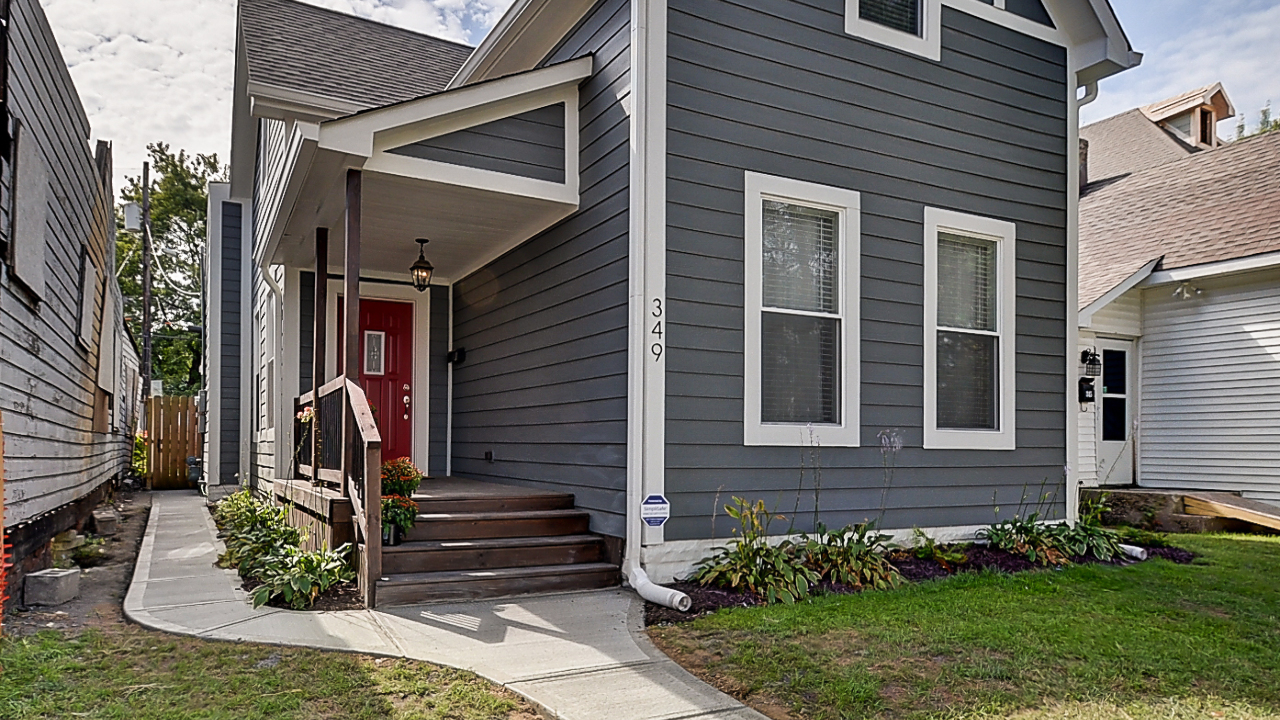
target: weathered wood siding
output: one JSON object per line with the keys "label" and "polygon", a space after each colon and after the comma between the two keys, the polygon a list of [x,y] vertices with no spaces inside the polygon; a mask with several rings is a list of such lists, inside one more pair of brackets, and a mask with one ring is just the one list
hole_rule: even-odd
{"label": "weathered wood siding", "polygon": [[[793,509],[801,464],[822,463],[822,520],[834,527],[878,516],[885,480],[878,432],[897,428],[905,440],[885,502],[887,527],[976,525],[992,522],[994,504],[1011,515],[1026,486],[1058,491],[1056,513],[1064,513],[1066,334],[1067,72],[1065,50],[944,7],[941,63],[935,63],[845,34],[843,0],[671,0],[669,21],[668,296],[666,493],[673,505],[667,540],[711,537],[713,506],[734,494]],[[858,191],[862,201],[861,448],[822,448],[817,459],[799,447],[743,447],[744,171],[754,171]],[[926,205],[1010,221],[1017,225],[1017,451],[922,450],[924,253],[923,211]],[[812,493],[807,488],[801,500],[802,526],[811,517]]]}
{"label": "weathered wood siding", "polygon": [[1241,492],[1248,497],[1280,503],[1280,272],[1273,271],[1193,283],[1203,293],[1187,301],[1173,297],[1169,286],[1145,291],[1144,337],[1141,354],[1140,484],[1146,487],[1200,489]]}
{"label": "weathered wood siding", "polygon": [[[6,266],[0,284],[0,405],[5,415],[6,527],[39,515],[86,495],[127,468],[130,448],[128,434],[119,423],[108,422],[109,432],[93,432],[99,363],[120,361],[118,357],[102,357],[104,298],[119,303],[114,280],[114,219],[110,163],[105,157],[101,174],[89,149],[90,124],[38,0],[13,0],[11,8],[9,67],[11,110],[23,127],[19,141],[43,168],[45,186],[34,195],[43,223],[35,223],[32,232],[10,237],[10,222],[0,223],[5,241],[31,249],[43,262],[42,300],[36,300]],[[77,340],[81,300],[81,254],[85,246],[97,275],[96,292],[89,305],[93,323],[87,346]],[[4,164],[6,220],[14,180],[12,163]],[[117,324],[124,315],[118,303],[111,314]],[[17,183],[24,182],[24,168],[17,168]]]}
{"label": "weathered wood siding", "polygon": [[[617,96],[629,85],[629,6],[626,0],[601,0],[546,61],[548,65],[594,52],[596,73],[581,85],[581,204],[577,213],[454,285],[454,347],[466,347],[467,360],[453,369],[453,472],[457,475],[536,486],[576,494],[578,506],[592,512],[592,530],[616,536],[625,535],[625,480],[627,405],[628,159],[629,121]],[[485,452],[493,452],[493,462],[485,461]]]}

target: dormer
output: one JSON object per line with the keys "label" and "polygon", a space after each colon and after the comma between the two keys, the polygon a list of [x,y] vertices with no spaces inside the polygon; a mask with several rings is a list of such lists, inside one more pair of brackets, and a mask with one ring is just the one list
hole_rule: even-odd
{"label": "dormer", "polygon": [[1193,147],[1208,149],[1216,148],[1221,143],[1215,130],[1218,122],[1235,116],[1235,111],[1220,82],[1141,108],[1141,112],[1150,120]]}

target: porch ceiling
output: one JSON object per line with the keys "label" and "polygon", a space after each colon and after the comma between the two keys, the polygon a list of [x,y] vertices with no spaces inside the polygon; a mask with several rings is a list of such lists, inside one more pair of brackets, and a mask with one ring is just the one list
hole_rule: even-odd
{"label": "porch ceiling", "polygon": [[[371,273],[409,276],[408,269],[418,255],[417,237],[430,238],[426,253],[440,281],[457,280],[573,212],[577,206],[548,200],[375,172],[363,172],[361,270]],[[340,158],[318,158],[286,226],[272,263],[306,267],[314,266],[314,232],[317,227],[330,227],[329,268],[342,268],[344,258],[345,188]]]}

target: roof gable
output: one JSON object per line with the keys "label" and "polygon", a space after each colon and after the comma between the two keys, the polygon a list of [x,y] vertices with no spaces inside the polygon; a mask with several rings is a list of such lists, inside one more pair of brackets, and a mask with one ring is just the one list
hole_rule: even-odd
{"label": "roof gable", "polygon": [[1134,109],[1081,128],[1080,137],[1088,142],[1088,179],[1091,184],[1138,172],[1183,159],[1200,150],[1182,141],[1147,118],[1141,110]]}

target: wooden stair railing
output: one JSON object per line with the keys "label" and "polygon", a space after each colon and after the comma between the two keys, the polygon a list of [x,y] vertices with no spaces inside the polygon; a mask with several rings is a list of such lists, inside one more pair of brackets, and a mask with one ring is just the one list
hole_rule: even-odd
{"label": "wooden stair railing", "polygon": [[347,492],[353,504],[353,518],[357,539],[359,585],[366,607],[374,608],[377,602],[376,593],[382,561],[381,482],[381,439],[364,391],[354,381],[346,380],[347,403],[355,432],[350,441],[355,445],[351,465],[345,474]]}
{"label": "wooden stair railing", "polygon": [[[295,405],[298,412],[314,407],[314,415],[309,428],[299,420],[295,420],[295,437],[302,438],[297,453],[298,475],[332,487],[349,499],[353,506],[352,519],[355,533],[358,582],[364,603],[370,608],[375,607],[377,583],[381,573],[381,438],[366,396],[358,384],[342,376],[320,387],[318,402],[310,392],[297,398]],[[350,467],[343,469],[344,448],[348,443],[353,446]],[[346,427],[352,428],[352,435],[345,437]]]}

